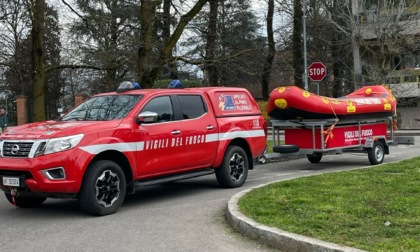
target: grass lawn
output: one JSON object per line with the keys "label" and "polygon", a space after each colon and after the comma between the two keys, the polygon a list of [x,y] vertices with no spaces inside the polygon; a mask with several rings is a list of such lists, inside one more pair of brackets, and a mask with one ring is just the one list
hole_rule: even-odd
{"label": "grass lawn", "polygon": [[420,157],[391,164],[370,167],[366,169],[326,174],[280,182],[253,190],[240,199],[239,204],[241,212],[260,223],[295,233],[370,251],[420,251]]}

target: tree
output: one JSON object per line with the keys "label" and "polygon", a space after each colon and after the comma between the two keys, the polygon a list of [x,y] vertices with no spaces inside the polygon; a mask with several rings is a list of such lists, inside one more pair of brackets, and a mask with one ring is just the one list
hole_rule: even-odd
{"label": "tree", "polygon": [[[333,23],[340,24],[343,29],[347,29],[345,20],[340,12],[348,3],[342,1],[332,0],[310,0],[306,8],[307,44],[307,52],[309,64],[315,61],[320,61],[326,64],[328,76],[322,81],[317,83],[317,91],[326,96],[339,97],[352,91],[352,69],[347,67],[352,65],[351,53],[351,40],[341,29],[336,29]],[[315,85],[309,85],[310,89],[314,90]]]}
{"label": "tree", "polygon": [[[57,116],[57,105],[62,94],[61,93],[62,82],[59,70],[55,71],[45,71],[45,66],[60,65],[60,52],[61,47],[60,40],[60,31],[58,28],[58,16],[56,11],[50,7],[46,6],[44,16],[45,20],[44,27],[45,31],[43,35],[42,56],[43,59],[42,68],[45,72],[45,84],[41,93],[48,98],[48,103],[44,103],[47,119],[54,118]],[[30,105],[34,104],[32,75],[31,71],[32,67],[32,58],[27,56],[31,54],[33,41],[31,33],[21,33],[13,32],[15,38],[13,44],[15,49],[11,51],[13,55],[3,62],[9,67],[5,71],[5,77],[10,89],[16,94],[28,96]],[[17,26],[12,22],[9,24],[13,31],[17,31]],[[28,118],[32,120],[32,112]],[[11,9],[14,5],[9,6]]]}
{"label": "tree", "polygon": [[153,60],[153,50],[151,35],[153,20],[156,12],[156,8],[159,1],[151,0],[141,0],[140,19],[140,25],[141,29],[140,36],[140,40],[138,52],[138,69],[137,74],[140,81],[145,88],[151,88],[154,82],[161,73],[164,66],[171,62],[173,58],[172,52],[175,46],[189,22],[197,15],[208,1],[217,1],[215,0],[197,0],[192,8],[188,12],[181,16],[179,21],[169,39],[165,44],[162,50],[155,54],[157,60]]}
{"label": "tree", "polygon": [[205,33],[207,41],[205,47],[205,62],[203,67],[207,77],[207,85],[212,86],[218,86],[219,84],[217,67],[215,63],[216,57],[216,44],[218,37],[218,33],[217,26],[218,16],[219,0],[215,1],[211,1],[210,3],[207,32]]}
{"label": "tree", "polygon": [[[328,49],[331,51],[331,58],[334,78],[332,88],[332,97],[340,97],[354,90],[352,77],[353,75],[353,70],[347,66],[352,66],[352,55],[348,53],[350,52],[352,47],[352,41],[342,29],[334,29],[334,27],[331,23],[326,26],[330,33],[331,48]],[[346,3],[339,0],[333,0],[327,8],[331,14],[331,21],[334,23],[339,25],[346,30],[348,30],[347,24],[345,19],[345,15],[341,15],[340,11],[346,8]]]}
{"label": "tree", "polygon": [[230,85],[255,84],[259,85],[260,76],[260,72],[262,68],[264,60],[264,52],[266,47],[265,38],[257,34],[260,28],[255,15],[251,10],[250,1],[246,0],[238,1],[229,0],[222,3],[220,11],[219,32],[220,36],[217,66],[218,66],[219,80],[219,85]]}
{"label": "tree", "polygon": [[135,50],[134,39],[138,25],[137,14],[140,9],[136,1],[110,0],[77,0],[76,5],[80,13],[78,13],[82,18],[75,21],[70,31],[74,34],[74,42],[83,54],[82,64],[86,66],[95,66],[100,69],[102,69],[103,77],[94,81],[96,87],[95,92],[100,92],[113,91],[120,82],[126,78],[135,79],[135,67],[136,56],[131,52]]}
{"label": "tree", "polygon": [[274,4],[274,0],[269,0],[268,2],[267,19],[267,26],[266,24],[267,31],[268,49],[266,57],[266,62],[265,62],[261,80],[261,85],[262,95],[264,99],[268,99],[269,93],[269,80],[270,82],[271,69],[273,64],[275,53],[275,46],[273,26]]}
{"label": "tree", "polygon": [[[162,24],[162,45],[160,48],[162,49],[163,47],[170,39],[172,23],[177,20],[175,18],[171,13],[171,10],[172,0],[164,0],[163,3]],[[165,74],[165,69],[162,74],[165,76],[167,76],[171,79],[178,79],[178,75],[177,62],[173,61],[168,63],[168,67],[167,67],[169,74]],[[215,1],[210,1],[213,2]]]}
{"label": "tree", "polygon": [[29,45],[23,42],[28,35],[29,23],[29,17],[26,11],[23,0],[17,0],[9,2],[3,1],[0,5],[0,13],[2,28],[0,34],[0,68],[5,78],[3,88],[10,90],[16,94],[22,94],[26,95],[30,94],[31,85],[30,80],[30,62],[27,56],[29,53]]}
{"label": "tree", "polygon": [[152,37],[154,17],[155,17],[156,9],[160,1],[150,0],[141,0],[140,17],[140,32],[138,49],[137,78],[145,88],[151,88],[153,84],[155,78],[152,78],[151,74],[153,70],[153,42]]}
{"label": "tree", "polygon": [[[347,15],[341,12],[346,8],[352,9],[348,1],[324,0],[314,0],[306,1],[306,9],[300,13],[302,9],[302,2],[295,0],[291,9],[287,1],[282,1],[278,3],[284,13],[290,17],[294,24],[291,34],[291,44],[286,34],[279,37],[284,37],[284,42],[280,45],[282,57],[287,57],[291,45],[293,58],[292,67],[294,74],[294,80],[295,84],[303,88],[304,79],[302,78],[305,70],[303,67],[303,33],[302,29],[303,25],[303,15],[305,15],[306,24],[307,60],[309,64],[316,61],[321,61],[327,66],[328,72],[327,78],[323,80],[319,90],[322,95],[337,97],[352,91],[352,81],[354,73],[352,67],[352,39],[348,36],[351,31],[349,24],[347,22]],[[315,92],[315,85],[308,85],[309,91]],[[288,28],[283,28],[282,33],[286,32]]]}
{"label": "tree", "polygon": [[[193,58],[196,60],[190,60],[186,59],[185,62],[198,65],[203,69],[204,79],[207,85],[232,85],[236,86],[254,84],[260,90],[258,83],[264,59],[264,52],[265,42],[263,38],[257,34],[259,27],[256,16],[251,11],[250,0],[235,1],[231,0],[218,1],[218,5],[217,16],[215,13],[216,5],[211,6],[200,13],[195,21],[190,25],[190,29],[194,34],[186,39],[182,46],[190,49],[184,56],[184,58]],[[214,22],[217,17],[217,22],[215,26]]]}
{"label": "tree", "polygon": [[[57,66],[61,65],[61,54],[60,56],[62,46],[60,40],[61,34],[58,23],[58,14],[56,10],[48,6],[45,13],[45,22],[44,26],[45,30],[43,47],[44,49],[44,66]],[[45,81],[45,93],[47,98],[46,103],[46,119],[53,119],[58,117],[58,109],[63,92],[64,80],[62,76],[62,69],[56,69],[50,71],[46,70]]]}
{"label": "tree", "polygon": [[42,121],[46,119],[45,106],[45,80],[44,57],[43,53],[44,51],[43,46],[45,14],[46,6],[45,0],[34,0],[28,7],[30,9],[31,25],[32,23],[31,32],[31,72],[33,100],[33,107],[32,112],[34,121]]}
{"label": "tree", "polygon": [[301,0],[293,0],[294,5],[293,6],[294,11],[293,18],[293,36],[292,34],[293,58],[294,80],[296,86],[304,88],[303,78],[302,77],[304,73],[303,60],[303,55],[302,50],[303,52],[302,27],[302,23],[303,13]]}
{"label": "tree", "polygon": [[[324,32],[323,34],[329,34],[332,39],[330,51],[333,66],[335,90],[339,86],[345,92],[364,85],[371,85],[385,83],[389,83],[400,97],[408,97],[403,100],[411,103],[414,98],[411,87],[417,86],[416,78],[419,74],[415,68],[420,62],[420,50],[417,23],[419,19],[418,8],[420,1],[376,1],[366,0],[328,1],[321,1],[322,10],[327,10],[323,17],[324,21],[328,26],[328,33]],[[333,96],[339,96],[341,92],[337,92]],[[340,80],[345,85],[339,84]]]}

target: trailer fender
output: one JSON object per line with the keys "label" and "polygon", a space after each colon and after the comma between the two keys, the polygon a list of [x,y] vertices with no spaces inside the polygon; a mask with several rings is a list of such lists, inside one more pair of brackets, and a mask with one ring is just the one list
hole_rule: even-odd
{"label": "trailer fender", "polygon": [[384,148],[384,154],[389,154],[389,146],[387,142],[385,137],[368,137],[367,139],[366,137],[365,143],[363,147],[365,150],[373,148],[374,143],[377,141],[381,142]]}

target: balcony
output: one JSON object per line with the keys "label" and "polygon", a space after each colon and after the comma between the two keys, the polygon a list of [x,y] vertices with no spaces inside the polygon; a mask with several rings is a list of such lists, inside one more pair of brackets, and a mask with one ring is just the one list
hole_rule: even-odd
{"label": "balcony", "polygon": [[374,40],[383,36],[384,33],[388,33],[398,34],[403,36],[410,35],[420,35],[420,5],[417,4],[406,8],[392,7],[394,8],[379,8],[373,5],[368,9],[363,9],[357,13],[360,26],[360,34],[364,40]]}
{"label": "balcony", "polygon": [[398,98],[405,98],[420,97],[420,69],[405,69],[401,70],[398,70],[390,72],[387,77],[387,82],[394,94]]}

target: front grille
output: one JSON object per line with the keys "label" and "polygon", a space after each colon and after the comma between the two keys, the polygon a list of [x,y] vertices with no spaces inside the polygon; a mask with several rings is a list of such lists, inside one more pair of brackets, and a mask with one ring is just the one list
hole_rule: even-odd
{"label": "front grille", "polygon": [[5,141],[3,144],[3,148],[2,152],[4,157],[21,157],[19,158],[25,157],[29,157],[34,142],[21,142]]}
{"label": "front grille", "polygon": [[18,177],[33,178],[33,177],[30,172],[26,171],[7,170],[4,170],[0,169],[0,177]]}

